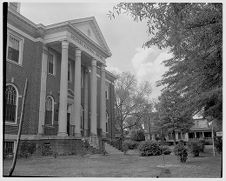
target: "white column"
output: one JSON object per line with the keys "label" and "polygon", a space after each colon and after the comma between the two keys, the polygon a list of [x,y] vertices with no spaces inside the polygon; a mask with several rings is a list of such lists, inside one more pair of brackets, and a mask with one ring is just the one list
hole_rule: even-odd
{"label": "white column", "polygon": [[96,108],[97,104],[97,84],[96,67],[96,63],[97,63],[95,59],[93,59],[92,62],[91,83],[91,89],[90,87],[91,93],[91,134],[96,135],[97,135],[97,106]]}
{"label": "white column", "polygon": [[46,92],[46,88],[47,72],[47,68],[48,56],[48,52],[46,47],[43,48],[42,57],[42,63],[41,80],[40,97],[39,114],[39,121],[38,130],[38,134],[42,135],[44,132],[43,128],[45,117],[45,106]]}
{"label": "white column", "polygon": [[178,140],[178,132],[176,132],[175,135],[175,139]]}
{"label": "white column", "polygon": [[100,92],[101,90],[100,95],[100,123],[102,131],[102,135],[105,136],[106,134],[106,104],[105,89],[106,91],[105,84],[105,65],[102,65],[101,68],[101,83],[100,81],[101,86],[100,84],[101,89]]}
{"label": "white column", "polygon": [[75,50],[75,74],[74,81],[75,79],[74,86],[74,110],[75,128],[75,135],[80,136],[81,136],[81,119],[80,121],[81,115],[80,117],[81,111],[81,50],[77,48]]}
{"label": "white column", "polygon": [[185,133],[185,140],[188,141],[189,140],[188,133]]}
{"label": "white column", "polygon": [[88,136],[88,72],[85,72],[84,77],[84,135],[87,136]]}
{"label": "white column", "polygon": [[68,83],[68,49],[69,43],[66,41],[62,41],[62,50],[61,65],[61,69],[60,86],[60,97],[59,114],[58,122],[59,126],[58,131],[58,136],[67,136],[67,101]]}

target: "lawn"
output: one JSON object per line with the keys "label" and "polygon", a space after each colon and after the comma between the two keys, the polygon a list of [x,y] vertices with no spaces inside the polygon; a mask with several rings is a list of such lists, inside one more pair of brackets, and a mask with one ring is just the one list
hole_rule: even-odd
{"label": "lawn", "polygon": [[[180,163],[174,155],[161,156],[147,157],[140,157],[137,153],[133,151],[129,151],[127,155],[110,155],[106,156],[102,155],[68,156],[61,156],[56,158],[50,157],[31,157],[27,159],[18,159],[18,161],[13,176],[52,176],[75,177],[197,177],[201,178],[216,177],[220,177],[221,165],[221,158],[219,154],[215,157],[212,156],[209,149],[206,153],[202,153],[200,157],[189,157],[185,164]],[[3,169],[4,175],[7,175],[9,169],[11,165],[12,160],[4,160]]]}

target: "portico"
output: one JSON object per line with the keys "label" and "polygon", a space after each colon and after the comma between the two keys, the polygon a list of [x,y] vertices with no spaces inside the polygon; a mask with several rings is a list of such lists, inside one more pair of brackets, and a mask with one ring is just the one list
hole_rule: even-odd
{"label": "portico", "polygon": [[[63,137],[72,136],[78,137],[85,136],[97,136],[98,124],[102,136],[105,136],[106,124],[106,109],[105,84],[106,80],[105,73],[106,62],[105,59],[111,55],[106,44],[100,35],[100,31],[96,39],[83,34],[71,23],[64,23],[53,26],[54,25],[46,26],[47,33],[44,39],[45,47],[53,49],[60,54],[60,80],[58,122],[58,127],[57,136]],[[72,112],[68,122],[68,91],[69,89],[73,91],[73,101],[70,105]],[[73,75],[72,82],[68,82],[69,61],[73,62],[72,67],[74,73]],[[73,134],[68,134],[68,124],[73,127]],[[43,121],[39,120],[39,132],[43,133],[42,127]],[[97,71],[100,71],[100,85],[98,88],[97,81],[98,83]],[[99,116],[97,112],[97,104],[99,98],[100,105]],[[42,61],[43,62],[48,61],[45,55]],[[42,96],[46,98],[46,93],[44,90]],[[97,91],[100,91],[100,96],[97,98]],[[95,27],[95,18],[93,23],[93,27]],[[47,80],[42,80],[43,84]],[[97,26],[95,31],[98,31]],[[98,116],[100,120],[97,120]]]}

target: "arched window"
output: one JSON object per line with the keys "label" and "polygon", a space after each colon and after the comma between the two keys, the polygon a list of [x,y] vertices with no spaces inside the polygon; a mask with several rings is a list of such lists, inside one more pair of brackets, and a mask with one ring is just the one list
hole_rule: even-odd
{"label": "arched window", "polygon": [[17,116],[18,99],[18,93],[17,89],[14,85],[10,84],[9,84],[7,85],[6,86],[5,99],[6,105],[5,114],[5,118],[6,122],[11,123],[16,123],[17,119],[16,120]]}
{"label": "arched window", "polygon": [[108,132],[108,125],[109,117],[108,112],[106,112],[106,132]]}
{"label": "arched window", "polygon": [[54,101],[53,97],[49,96],[46,98],[45,113],[45,125],[53,125],[54,115]]}

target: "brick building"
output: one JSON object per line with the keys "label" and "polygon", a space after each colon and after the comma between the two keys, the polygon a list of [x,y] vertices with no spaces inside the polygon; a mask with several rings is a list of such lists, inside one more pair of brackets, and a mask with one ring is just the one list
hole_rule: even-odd
{"label": "brick building", "polygon": [[78,19],[58,23],[45,26],[41,24],[35,24],[19,13],[20,3],[9,3],[7,20],[6,75],[5,95],[4,148],[9,152],[13,152],[14,144],[16,139],[21,111],[22,97],[24,87],[25,79],[28,78],[28,84],[27,93],[25,101],[24,114],[21,140],[29,140],[39,143],[46,142],[59,146],[58,142],[68,140],[73,140],[75,144],[83,138],[87,138],[89,141],[98,146],[98,137],[114,138],[114,86],[115,76],[106,70],[106,59],[112,55],[106,43],[99,27],[94,17]]}

